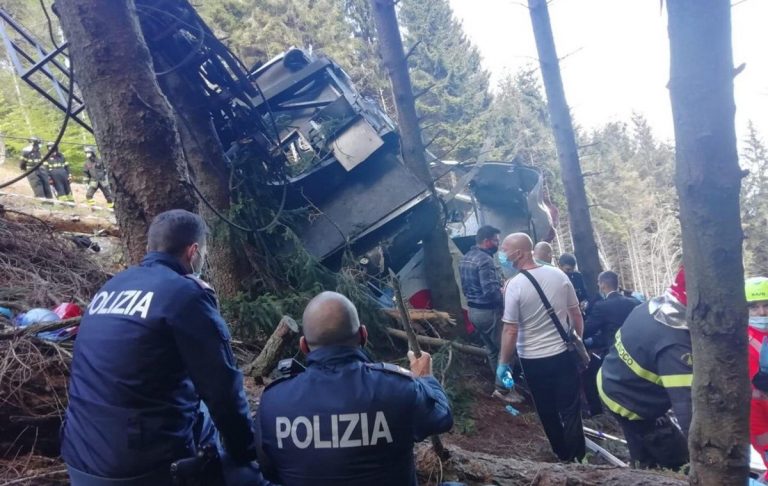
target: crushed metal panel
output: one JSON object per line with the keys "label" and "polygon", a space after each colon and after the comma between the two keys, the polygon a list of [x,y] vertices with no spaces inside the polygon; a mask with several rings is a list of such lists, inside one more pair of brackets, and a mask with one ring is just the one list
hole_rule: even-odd
{"label": "crushed metal panel", "polygon": [[332,141],[332,150],[335,157],[346,170],[350,171],[373,154],[377,149],[381,147],[384,143],[370,124],[364,118],[359,118],[354,122],[343,132]]}
{"label": "crushed metal panel", "polygon": [[426,186],[403,165],[392,151],[382,150],[358,165],[353,171],[347,172],[339,165],[333,165],[313,178],[312,182],[302,187],[295,187],[316,209],[311,218],[300,226],[297,232],[309,252],[315,257],[323,259],[366,233],[372,228],[395,217],[413,210],[427,201],[424,195],[428,193]]}

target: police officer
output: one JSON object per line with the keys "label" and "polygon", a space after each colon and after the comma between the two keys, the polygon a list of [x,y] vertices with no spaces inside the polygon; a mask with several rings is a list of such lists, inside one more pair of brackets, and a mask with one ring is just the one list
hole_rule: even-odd
{"label": "police officer", "polygon": [[265,471],[272,467],[277,482],[287,486],[308,485],[416,485],[413,444],[431,435],[449,431],[453,422],[447,398],[441,386],[431,374],[431,357],[425,353],[417,359],[409,352],[411,371],[387,364],[370,362],[363,350],[367,337],[366,327],[360,325],[356,308],[345,296],[332,292],[323,292],[310,301],[303,315],[303,336],[300,341],[301,350],[309,356],[306,372],[275,382],[265,389],[259,409],[263,451],[266,456]]}
{"label": "police officer", "polygon": [[107,201],[107,206],[112,209],[114,206],[112,195],[109,184],[106,169],[102,160],[97,157],[95,153],[95,149],[88,145],[84,150],[86,157],[84,168],[85,181],[88,186],[86,193],[86,202],[89,206],[94,204],[93,197],[97,189],[100,189]]}
{"label": "police officer", "polygon": [[62,153],[55,147],[53,142],[48,142],[47,147],[49,151],[53,150],[50,157],[44,164],[53,183],[57,196],[58,200],[73,202],[74,200],[71,190],[70,183],[71,176],[68,163]]}
{"label": "police officer", "polygon": [[[53,197],[49,183],[48,170],[42,165],[26,176],[33,191],[35,197],[51,199]],[[42,158],[40,151],[40,146],[41,140],[37,137],[33,137],[29,139],[29,145],[22,149],[20,165],[20,169],[25,172],[39,164]]]}
{"label": "police officer", "polygon": [[[71,367],[69,401],[62,433],[61,453],[67,465],[73,485],[170,485],[170,466],[172,462],[192,456],[205,444],[214,445],[223,456],[222,462],[248,467],[256,456],[257,448],[241,374],[236,365],[230,345],[230,335],[218,309],[214,291],[198,278],[205,256],[206,225],[199,216],[183,210],[172,210],[159,214],[151,224],[148,236],[148,253],[140,264],[121,272],[106,283],[93,298],[81,322]],[[259,470],[253,470],[252,484],[262,484]],[[217,440],[217,432],[222,436],[225,450]],[[217,429],[211,423],[207,409]]]}
{"label": "police officer", "polygon": [[[688,462],[687,438],[692,414],[691,389],[693,375],[691,338],[686,319],[687,298],[684,269],[681,268],[673,284],[664,295],[634,308],[616,334],[615,343],[606,357],[597,377],[598,389],[603,402],[615,416],[622,427],[633,463],[640,468],[659,467],[678,469]],[[666,414],[670,408],[674,411],[679,429]]]}

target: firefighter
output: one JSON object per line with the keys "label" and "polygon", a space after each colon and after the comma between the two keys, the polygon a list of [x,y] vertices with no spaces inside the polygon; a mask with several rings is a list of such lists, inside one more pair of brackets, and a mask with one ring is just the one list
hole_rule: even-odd
{"label": "firefighter", "polygon": [[767,467],[768,465],[768,411],[768,341],[765,340],[768,336],[768,278],[761,277],[747,279],[745,286],[745,291],[749,312],[748,338],[749,342],[748,357],[749,375],[753,384],[753,388],[750,412],[750,440],[752,445],[760,454]]}
{"label": "firefighter", "polygon": [[112,209],[114,205],[105,167],[102,160],[97,157],[95,153],[95,148],[88,146],[84,149],[86,156],[86,162],[84,168],[84,174],[88,188],[86,194],[86,202],[89,206],[94,204],[93,197],[97,189],[100,189],[107,201],[107,206]]}
{"label": "firefighter", "polygon": [[60,201],[66,201],[73,202],[74,200],[70,185],[71,177],[68,163],[62,153],[55,147],[53,142],[47,142],[47,150],[52,151],[51,155],[44,165],[47,169],[50,178],[56,191],[57,197]]}
{"label": "firefighter", "polygon": [[[690,334],[685,316],[687,301],[684,269],[681,268],[672,285],[665,294],[635,308],[617,332],[614,344],[606,356],[597,378],[598,388],[602,401],[615,416],[623,429],[633,464],[640,468],[660,467],[678,469],[688,462],[687,437],[691,419],[692,351]],[[679,428],[667,413],[671,408],[679,424]]]}
{"label": "firefighter", "polygon": [[[47,169],[41,164],[37,169],[28,174],[27,178],[32,189],[35,197],[42,198],[52,199],[52,194],[48,179]],[[37,137],[32,137],[28,140],[29,145],[22,150],[21,156],[20,169],[25,172],[39,164],[42,158],[40,151],[40,146],[41,140]]]}

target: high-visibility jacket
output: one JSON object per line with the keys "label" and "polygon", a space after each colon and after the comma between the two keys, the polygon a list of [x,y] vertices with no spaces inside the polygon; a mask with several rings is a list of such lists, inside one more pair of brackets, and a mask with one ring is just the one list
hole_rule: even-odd
{"label": "high-visibility jacket", "polygon": [[597,378],[598,388],[602,400],[611,411],[630,420],[656,419],[673,409],[683,432],[687,435],[691,417],[692,358],[690,334],[687,327],[673,327],[658,320],[650,312],[650,302],[636,307],[630,314],[616,336],[615,342],[605,359]]}
{"label": "high-visibility jacket", "polygon": [[67,175],[69,172],[69,165],[64,156],[60,153],[56,153],[51,155],[47,162],[43,164],[49,170],[62,169],[66,169]]}
{"label": "high-visibility jacket", "polygon": [[[768,468],[768,459],[765,457],[768,452],[768,394],[757,389],[753,385],[750,414],[750,440],[752,445],[761,455]],[[750,380],[759,372],[759,357],[761,345],[764,338],[768,337],[768,331],[761,331],[749,325],[748,330],[749,341],[748,356],[749,375]]]}

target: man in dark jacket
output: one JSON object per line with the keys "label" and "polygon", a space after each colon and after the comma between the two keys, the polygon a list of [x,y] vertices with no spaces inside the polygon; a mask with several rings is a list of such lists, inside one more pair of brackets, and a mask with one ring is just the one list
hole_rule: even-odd
{"label": "man in dark jacket", "polygon": [[[195,455],[203,445],[210,444],[219,449],[223,463],[231,462],[247,469],[256,457],[257,446],[243,385],[243,379],[233,357],[227,325],[221,317],[214,291],[198,277],[204,262],[206,226],[199,216],[184,210],[172,210],[160,214],[152,221],[148,236],[148,253],[140,264],[121,272],[106,283],[94,297],[82,319],[72,361],[68,405],[62,435],[62,456],[68,467],[73,485],[167,485],[171,483],[170,466],[174,461]],[[260,484],[260,475],[256,469],[251,484]],[[226,449],[217,441],[217,431],[223,439]],[[211,416],[218,432],[210,422]]]}
{"label": "man in dark jacket", "polygon": [[272,383],[263,393],[259,411],[265,471],[274,471],[276,481],[285,486],[364,486],[416,485],[413,445],[431,435],[447,432],[453,423],[450,407],[444,391],[432,374],[431,357],[425,352],[418,359],[409,351],[410,371],[393,365],[371,362],[363,351],[367,336],[366,327],[361,325],[354,305],[345,297],[334,292],[323,292],[314,298],[304,311],[300,347],[307,356],[308,366],[306,371]]}
{"label": "man in dark jacket", "polygon": [[86,202],[89,206],[94,204],[93,197],[96,191],[100,189],[106,199],[108,208],[113,208],[114,204],[107,174],[106,168],[102,160],[97,156],[93,147],[89,146],[85,148],[86,160],[84,167],[85,182],[88,187],[86,194]]}
{"label": "man in dark jacket", "polygon": [[633,309],[641,303],[633,297],[627,297],[619,291],[618,275],[610,270],[602,273],[598,276],[598,287],[603,298],[593,305],[586,319],[584,336],[586,345],[594,351],[602,353],[608,350],[614,341],[616,332],[621,326]]}
{"label": "man in dark jacket", "polygon": [[[37,169],[28,174],[27,178],[35,197],[51,199],[53,197],[49,183],[48,171],[42,164]],[[36,137],[29,138],[29,145],[23,148],[21,154],[20,169],[25,172],[31,169],[41,162],[42,158],[40,147],[41,140]]]}
{"label": "man in dark jacket", "polygon": [[584,392],[589,406],[590,416],[602,414],[603,409],[596,382],[596,375],[602,363],[602,358],[614,342],[616,333],[631,312],[640,302],[631,297],[627,297],[620,292],[618,275],[610,270],[602,273],[598,276],[598,286],[602,298],[592,305],[585,321],[584,342],[587,347],[592,353],[592,360],[587,370],[582,374]]}
{"label": "man in dark jacket", "polygon": [[68,163],[62,153],[55,147],[53,142],[48,142],[47,145],[48,150],[53,150],[51,155],[44,165],[47,170],[56,192],[58,200],[70,202],[74,201],[71,190],[70,183],[71,176]]}
{"label": "man in dark jacket", "polygon": [[560,254],[558,261],[558,267],[567,275],[573,286],[577,296],[577,298],[583,310],[584,305],[589,301],[589,296],[585,286],[582,274],[576,270],[577,265],[577,261],[574,255],[567,253]]}

